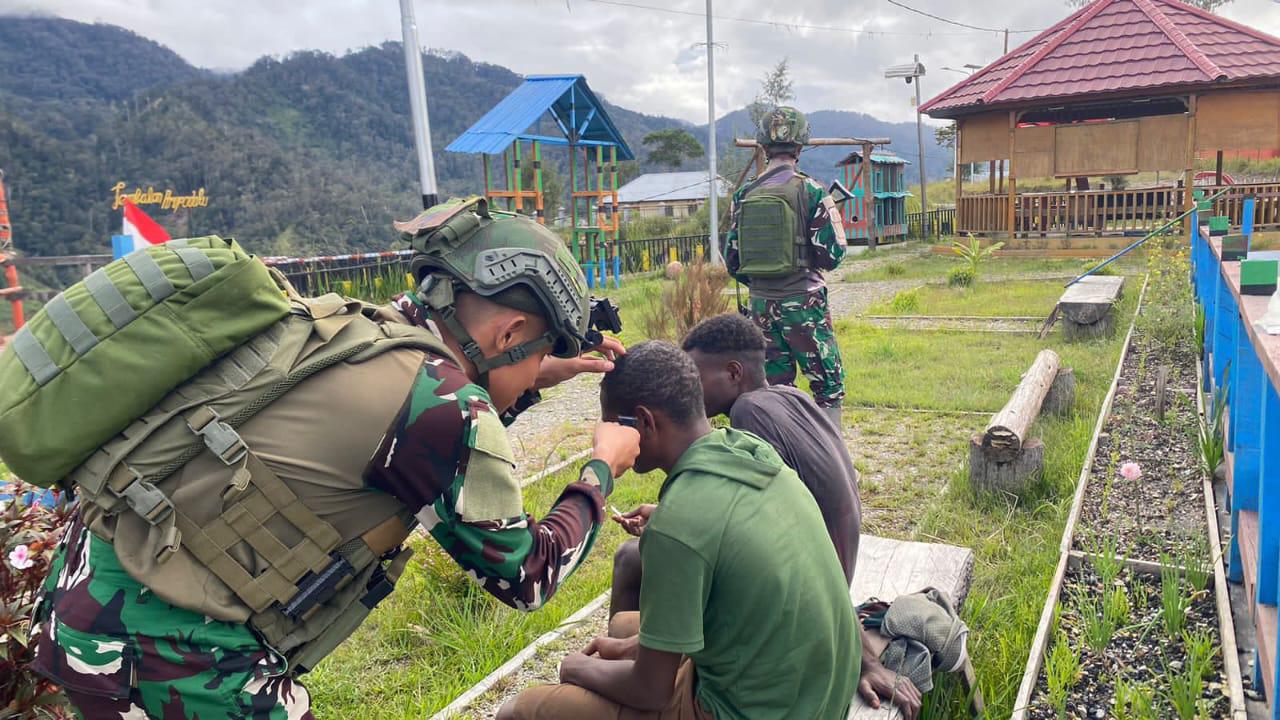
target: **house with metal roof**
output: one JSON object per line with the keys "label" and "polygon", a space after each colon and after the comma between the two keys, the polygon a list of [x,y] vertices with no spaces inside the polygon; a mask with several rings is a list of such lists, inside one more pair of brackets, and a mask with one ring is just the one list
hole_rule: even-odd
{"label": "house with metal roof", "polygon": [[[1211,185],[1222,186],[1222,158],[1240,154],[1268,157],[1280,152],[1280,39],[1177,0],[1095,0],[1017,48],[920,106],[923,113],[957,122],[957,163],[989,165],[987,191],[967,193],[957,172],[957,230],[1022,238],[1058,235],[1138,234],[1152,230],[1189,208],[1196,170],[1214,169]],[[1243,196],[1279,197],[1280,185],[1273,183],[1234,185],[1218,202],[1217,210],[1239,223]],[[1258,226],[1280,226],[1280,202],[1259,203]],[[1098,189],[1101,179],[1109,179],[1110,189]]]}
{"label": "house with metal roof", "polygon": [[854,197],[840,206],[841,215],[847,241],[850,245],[871,246],[905,240],[907,232],[906,198],[913,194],[907,190],[905,171],[908,161],[890,151],[872,151],[871,156],[871,170],[865,174],[862,170],[863,150],[854,150],[836,164],[840,171],[841,181]]}
{"label": "house with metal roof", "polygon": [[[705,171],[686,172],[646,173],[635,178],[618,189],[618,206],[624,220],[632,220],[645,217],[665,217],[679,219],[694,216],[708,199],[710,190],[709,173]],[[728,195],[731,186],[723,177],[717,176],[720,195]]]}

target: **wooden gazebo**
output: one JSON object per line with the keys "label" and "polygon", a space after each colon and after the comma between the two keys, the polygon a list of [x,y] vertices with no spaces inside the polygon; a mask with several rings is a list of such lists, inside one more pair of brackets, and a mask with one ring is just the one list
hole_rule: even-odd
{"label": "wooden gazebo", "polygon": [[[965,194],[957,166],[957,231],[1014,237],[1128,234],[1153,229],[1189,207],[1191,186],[1221,187],[1223,157],[1280,157],[1280,39],[1174,0],[1096,0],[920,107],[930,117],[957,121],[957,164],[988,167],[988,191]],[[1218,202],[1217,211],[1238,221],[1243,197],[1258,197],[1258,226],[1280,226],[1280,182],[1235,184]],[[1197,181],[1197,162],[1210,171]]]}

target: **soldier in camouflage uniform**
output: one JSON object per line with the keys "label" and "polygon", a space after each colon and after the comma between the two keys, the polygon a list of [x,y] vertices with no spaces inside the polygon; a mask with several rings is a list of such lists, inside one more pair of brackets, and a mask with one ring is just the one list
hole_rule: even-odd
{"label": "soldier in camouflage uniform", "polygon": [[[792,107],[780,107],[763,117],[757,138],[769,161],[762,174],[737,192],[733,199],[732,225],[726,240],[726,265],[735,278],[750,287],[750,314],[767,339],[766,372],[770,385],[794,385],[797,364],[809,382],[815,400],[839,426],[841,404],[844,397],[844,372],[828,305],[826,284],[821,271],[836,269],[846,253],[846,242],[841,217],[832,199],[821,185],[797,170],[798,156],[810,133],[804,115]],[[789,183],[801,188],[800,226],[796,230],[808,259],[790,273],[759,276],[743,270],[744,256],[741,233],[741,209],[745,200],[762,192],[775,192]]]}
{"label": "soldier in camouflage uniform", "polygon": [[[504,426],[537,399],[537,391],[584,372],[607,372],[623,346],[609,337],[597,346],[605,358],[587,357],[585,279],[558,237],[530,220],[480,212],[467,234],[440,245],[444,250],[415,257],[414,272],[423,284],[377,312],[379,322],[424,328],[445,342],[447,353],[395,348],[376,358],[326,369],[271,403],[240,428],[245,443],[300,497],[316,498],[308,509],[335,524],[383,514],[399,528],[384,542],[369,539],[388,524],[356,527],[356,536],[393,558],[414,522],[399,526],[397,518],[412,517],[486,591],[510,607],[528,611],[541,607],[586,557],[602,522],[614,479],[630,467],[639,451],[638,432],[612,422],[597,425],[592,457],[542,520],[526,515]],[[309,668],[296,666],[247,624],[216,619],[213,599],[228,594],[213,577],[185,608],[164,600],[176,591],[159,577],[138,579],[122,561],[132,550],[109,542],[112,521],[82,510],[59,549],[35,616],[36,669],[60,685],[82,718],[311,719],[309,696],[297,676]],[[500,288],[476,278],[485,260],[505,252],[530,261]],[[371,608],[393,586],[394,577],[359,600]],[[561,277],[558,295],[536,285],[555,273]],[[198,458],[180,471],[183,484],[199,473]],[[540,277],[531,258],[543,263]]]}

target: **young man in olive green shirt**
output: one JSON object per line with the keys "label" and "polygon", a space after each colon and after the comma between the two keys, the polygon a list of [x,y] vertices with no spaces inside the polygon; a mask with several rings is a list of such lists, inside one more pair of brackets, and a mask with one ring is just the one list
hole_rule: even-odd
{"label": "young man in olive green shirt", "polygon": [[658,503],[642,534],[641,554],[644,570],[639,613],[621,613],[611,622],[611,638],[596,638],[583,652],[566,657],[561,667],[561,685],[529,689],[503,708],[497,718],[628,718],[715,720],[810,718],[817,720],[844,718],[857,687],[860,662],[858,630],[845,579],[816,502],[771,446],[753,435],[729,429],[712,430],[705,417],[697,368],[681,350],[667,343],[649,342],[633,347],[601,384],[603,417],[635,426],[641,436],[641,450],[635,466],[642,473],[659,467],[668,473]]}

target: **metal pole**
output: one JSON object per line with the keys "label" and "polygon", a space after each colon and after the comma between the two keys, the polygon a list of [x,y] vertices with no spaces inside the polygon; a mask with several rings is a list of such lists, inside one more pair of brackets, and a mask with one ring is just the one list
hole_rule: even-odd
{"label": "metal pole", "polygon": [[[915,107],[917,119],[917,131],[920,185],[921,195],[922,227],[923,238],[928,239],[929,235],[928,208],[926,190],[926,182],[925,159],[923,139],[923,130],[920,110],[921,98],[920,87],[922,76],[918,75],[914,78],[916,99]],[[915,61],[919,65],[919,55],[914,55]]]}
{"label": "metal pole", "polygon": [[709,139],[708,143],[709,169],[709,245],[712,264],[721,264],[722,260],[719,246],[718,221],[717,151],[714,72],[714,50],[712,0],[706,0],[706,12],[708,95]]}
{"label": "metal pole", "polygon": [[424,208],[428,208],[438,203],[436,177],[434,168],[427,107],[425,81],[421,57],[421,51],[414,12],[413,0],[400,0],[403,40],[415,145],[418,158],[419,180]]}

